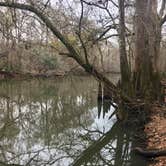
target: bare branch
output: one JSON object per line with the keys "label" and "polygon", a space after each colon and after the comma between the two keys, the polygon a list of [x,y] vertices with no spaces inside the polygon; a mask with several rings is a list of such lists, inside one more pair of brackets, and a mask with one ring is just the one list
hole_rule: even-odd
{"label": "bare branch", "polygon": [[112,34],[110,35],[100,39],[100,41],[106,40],[112,37],[118,37],[120,35],[118,34]]}
{"label": "bare branch", "polygon": [[98,3],[88,2],[86,0],[82,0],[84,3],[90,6],[94,6],[99,8],[102,9],[106,9],[106,7],[102,5],[103,6],[96,4]]}
{"label": "bare branch", "polygon": [[44,6],[46,7],[44,8],[46,8],[50,1],[51,0],[47,0],[47,1]]}
{"label": "bare branch", "polygon": [[116,7],[119,8],[118,4],[117,4],[112,0],[109,1],[113,3],[112,4]]}
{"label": "bare branch", "polygon": [[50,0],[47,0],[47,1],[44,5],[43,9],[42,10],[43,13],[44,11],[48,6],[50,2]]}
{"label": "bare branch", "polygon": [[[117,34],[112,34],[100,39],[99,41],[107,40],[108,39],[112,37],[119,37],[119,36],[118,32]],[[136,35],[134,34],[136,33],[127,33],[125,36],[127,37],[132,36]]]}
{"label": "bare branch", "polygon": [[79,34],[81,34],[82,21],[84,13],[84,9],[83,2],[84,1],[80,0],[81,6],[81,14],[79,22]]}
{"label": "bare branch", "polygon": [[[84,3],[90,6],[94,6],[101,9],[105,10],[111,19],[112,23],[113,21],[114,26],[118,27],[117,26],[115,22],[115,20],[117,17],[114,18],[107,7],[108,7],[108,5],[104,6],[102,6],[92,2],[88,2],[84,0],[82,0]],[[113,1],[112,0],[112,2],[113,2]]]}
{"label": "bare branch", "polygon": [[94,42],[101,40],[106,34],[108,32],[112,29],[116,29],[117,28],[113,25],[114,26],[109,26],[104,32],[100,34],[100,35],[97,39],[96,38]]}

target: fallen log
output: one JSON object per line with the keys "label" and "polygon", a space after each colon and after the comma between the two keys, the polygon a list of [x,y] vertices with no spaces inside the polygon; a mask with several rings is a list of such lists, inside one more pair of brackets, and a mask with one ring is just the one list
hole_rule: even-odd
{"label": "fallen log", "polygon": [[163,150],[146,150],[139,147],[137,147],[133,149],[134,152],[139,155],[149,158],[153,158],[162,156],[166,156],[166,150],[165,149]]}

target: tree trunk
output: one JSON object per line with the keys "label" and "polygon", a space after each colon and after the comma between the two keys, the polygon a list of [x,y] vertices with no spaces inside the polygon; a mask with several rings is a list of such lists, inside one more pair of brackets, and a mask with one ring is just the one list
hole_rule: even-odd
{"label": "tree trunk", "polygon": [[126,92],[127,92],[129,88],[127,88],[131,85],[129,85],[130,81],[130,71],[128,62],[127,57],[126,49],[125,32],[125,11],[124,0],[120,0],[118,1],[119,3],[119,12],[120,16],[119,21],[119,26],[118,30],[119,36],[119,45],[120,61],[121,78],[121,83],[122,89]]}
{"label": "tree trunk", "polygon": [[151,0],[136,0],[136,14],[135,25],[136,27],[135,32],[136,36],[135,43],[135,63],[134,80],[136,93],[142,97],[148,97],[150,96],[154,98],[158,97],[160,93],[160,82],[158,64],[158,59],[160,47],[161,34],[161,30],[160,21],[157,14],[157,0],[149,1]]}

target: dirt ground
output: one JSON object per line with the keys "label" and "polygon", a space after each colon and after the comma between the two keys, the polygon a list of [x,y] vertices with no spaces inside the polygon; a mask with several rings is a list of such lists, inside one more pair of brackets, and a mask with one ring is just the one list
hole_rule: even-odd
{"label": "dirt ground", "polygon": [[[165,96],[164,98],[165,102],[162,104],[156,104],[152,107],[151,111],[152,111],[151,115],[151,119],[150,119],[149,123],[147,123],[144,130],[147,135],[147,149],[157,149],[161,150],[166,149],[166,89],[165,90]],[[159,157],[155,158],[153,162],[150,163],[150,166],[166,166],[166,156],[162,157]]]}

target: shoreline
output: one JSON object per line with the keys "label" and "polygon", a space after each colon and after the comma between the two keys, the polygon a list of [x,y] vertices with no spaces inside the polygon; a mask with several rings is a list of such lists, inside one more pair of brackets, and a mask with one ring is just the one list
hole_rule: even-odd
{"label": "shoreline", "polygon": [[[150,120],[145,126],[144,132],[145,132],[147,136],[146,141],[147,139],[147,147],[148,151],[150,149],[162,150],[166,150],[166,79],[163,83],[164,91],[164,96],[163,103],[157,103],[153,104],[151,109],[150,110]],[[166,156],[161,156],[153,159],[149,164],[149,166],[162,166],[166,165]]]}
{"label": "shoreline", "polygon": [[143,157],[147,160],[147,166],[165,166],[166,164],[166,81],[165,79],[164,83],[165,93],[163,98],[163,102],[157,102],[150,104],[150,106],[147,110],[146,108],[147,116],[147,120],[144,125],[144,130],[143,128],[142,134],[145,134],[145,137],[142,138],[142,135],[138,136],[138,140],[140,139],[144,140],[143,141],[144,146],[140,147],[136,147],[134,150],[137,154]]}
{"label": "shoreline", "polygon": [[[52,78],[56,78],[68,76],[91,76],[91,75],[85,72],[71,73],[70,72],[64,73],[54,74],[56,73],[52,74],[54,73],[49,74],[39,73],[36,74],[32,73],[24,73],[14,72],[0,71],[0,80],[11,79],[31,79],[35,78],[37,79],[42,78],[40,79],[44,78],[42,79]],[[117,75],[115,74],[121,74],[118,72],[107,72],[102,74],[113,74]]]}

